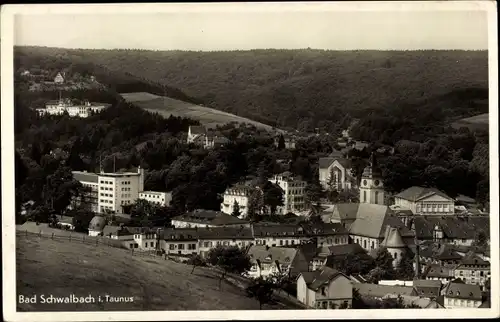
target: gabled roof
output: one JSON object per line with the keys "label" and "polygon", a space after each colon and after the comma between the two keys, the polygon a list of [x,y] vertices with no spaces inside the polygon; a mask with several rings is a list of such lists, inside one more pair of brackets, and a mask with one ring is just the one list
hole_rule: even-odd
{"label": "gabled roof", "polygon": [[357,213],[356,219],[349,228],[350,234],[374,238],[383,238],[387,226],[391,226],[399,229],[399,232],[403,238],[413,236],[413,234],[397,216],[393,215],[392,210],[388,207],[383,205],[367,204],[360,204]]}
{"label": "gabled roof", "polygon": [[453,271],[454,267],[450,266],[442,266],[438,264],[432,264],[427,266],[423,274],[423,276],[427,277],[442,278],[451,278],[453,275]]}
{"label": "gabled roof", "polygon": [[334,157],[329,156],[329,157],[320,158],[319,161],[319,168],[322,169],[328,169],[335,161],[339,162],[340,165],[346,169],[350,169],[352,166],[352,164],[350,160],[338,156]]}
{"label": "gabled roof", "polygon": [[453,200],[453,199],[440,190],[433,188],[432,188],[413,186],[401,192],[394,197],[399,198],[411,201],[411,202],[415,202],[429,197],[433,195],[438,195],[444,198],[451,200]]}
{"label": "gabled roof", "polygon": [[431,298],[439,296],[442,285],[441,281],[439,280],[414,280],[413,282],[413,286],[416,290],[416,291],[419,296],[423,296]]}
{"label": "gabled roof", "polygon": [[468,216],[460,215],[447,215],[445,216],[429,215],[427,216],[414,216],[413,219],[416,234],[419,239],[433,239],[433,235],[435,227],[442,230],[444,237],[448,239],[474,239],[478,230],[482,230],[489,238],[490,232],[490,226],[489,216],[483,215],[472,215]]}
{"label": "gabled roof", "polygon": [[393,248],[402,248],[406,247],[406,244],[404,243],[398,228],[387,226],[385,233],[384,239],[381,244],[382,247]]}
{"label": "gabled roof", "polygon": [[355,284],[355,288],[359,291],[360,295],[365,296],[369,296],[373,297],[382,298],[388,294],[413,296],[417,295],[414,287],[404,286],[394,286],[384,285],[365,283],[358,283],[360,284]]}
{"label": "gabled roof", "polygon": [[197,234],[200,240],[219,239],[235,239],[239,240],[246,239],[253,240],[253,234],[251,228],[242,226],[243,227],[220,227],[202,228],[198,228]]}
{"label": "gabled roof", "polygon": [[344,256],[348,254],[355,254],[366,253],[366,252],[358,243],[355,243],[351,244],[338,245],[330,246],[329,248],[331,256]]}
{"label": "gabled roof", "polygon": [[346,275],[335,269],[329,267],[325,267],[319,270],[313,272],[309,272],[301,273],[309,289],[316,291],[321,287],[328,283],[332,280],[339,276],[343,276],[348,279],[350,279]]}
{"label": "gabled roof", "polygon": [[296,255],[298,250],[293,248],[277,247],[272,247],[257,245],[252,245],[249,249],[247,254],[252,262],[257,262],[258,259],[262,263],[273,263],[277,261],[281,264],[291,265],[292,262]]}
{"label": "gabled roof", "polygon": [[458,260],[462,259],[462,256],[460,255],[455,251],[454,250],[452,246],[447,244],[441,244],[443,245],[439,245],[436,247],[431,246],[425,248],[420,251],[420,256],[425,258],[429,258],[446,261],[447,260]]}
{"label": "gabled roof", "polygon": [[303,227],[295,224],[284,224],[260,223],[253,224],[254,236],[257,237],[280,236],[280,237],[293,236],[305,236],[308,234]]}
{"label": "gabled roof", "polygon": [[[426,309],[435,308],[433,309],[445,308],[435,300],[432,299],[427,297],[417,296],[402,295],[403,304],[408,306],[413,304],[421,308],[428,308]],[[384,296],[384,298],[393,298],[397,297],[392,294],[387,294],[389,295]]]}
{"label": "gabled roof", "polygon": [[489,262],[484,260],[479,256],[473,252],[469,252],[460,260],[460,264],[467,265],[487,265],[491,264]]}
{"label": "gabled roof", "polygon": [[358,203],[339,203],[335,205],[334,206],[333,211],[336,216],[338,213],[338,218],[335,219],[344,220],[354,219],[357,217],[358,211],[360,204]]}
{"label": "gabled roof", "polygon": [[189,129],[191,134],[194,135],[206,134],[207,132],[205,127],[203,126],[190,126]]}
{"label": "gabled roof", "polygon": [[443,295],[450,298],[473,300],[479,301],[482,300],[481,288],[477,285],[459,283],[449,282],[446,286],[443,292]]}

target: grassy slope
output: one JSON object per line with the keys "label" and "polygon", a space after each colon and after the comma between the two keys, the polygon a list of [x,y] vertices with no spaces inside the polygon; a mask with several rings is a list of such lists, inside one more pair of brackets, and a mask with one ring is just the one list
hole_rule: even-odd
{"label": "grassy slope", "polygon": [[256,127],[268,130],[272,130],[271,126],[245,118],[221,111],[206,107],[201,106],[166,97],[158,96],[153,94],[140,92],[142,93],[124,93],[120,95],[126,100],[150,112],[156,112],[166,117],[172,116],[185,117],[200,121],[204,125],[210,128],[232,122],[245,123],[255,125]]}
{"label": "grassy slope", "polygon": [[[218,290],[218,279],[210,269],[198,268],[190,275],[191,267],[186,265],[154,258],[133,256],[127,251],[114,248],[103,247],[32,237],[26,237],[21,234],[17,236],[17,293],[29,296],[35,294],[52,294],[56,296],[66,296],[72,294],[83,296],[90,294],[95,296],[107,294],[118,296],[134,296],[134,303],[106,303],[102,305],[94,304],[65,304],[39,305],[23,304],[18,305],[18,311],[83,311],[106,310],[236,310],[259,309],[258,302],[245,296],[244,291],[228,283],[223,283],[222,290]],[[284,308],[277,303],[275,307],[265,307],[271,309]]]}

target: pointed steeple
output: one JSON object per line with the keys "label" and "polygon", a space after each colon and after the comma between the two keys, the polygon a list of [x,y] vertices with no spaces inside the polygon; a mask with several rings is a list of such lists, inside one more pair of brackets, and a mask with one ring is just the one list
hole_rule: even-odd
{"label": "pointed steeple", "polygon": [[367,178],[373,178],[377,177],[380,178],[382,174],[377,162],[376,155],[373,151],[370,156],[369,162],[370,164],[366,167],[365,168],[363,172],[362,177]]}

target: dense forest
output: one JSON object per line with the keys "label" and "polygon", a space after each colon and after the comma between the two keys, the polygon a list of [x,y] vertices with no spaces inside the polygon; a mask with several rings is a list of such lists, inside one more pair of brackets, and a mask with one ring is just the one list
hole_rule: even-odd
{"label": "dense forest", "polygon": [[[466,128],[454,129],[442,123],[445,119],[482,112],[488,92],[483,89],[483,52],[417,52],[399,53],[292,51],[266,51],[223,53],[163,52],[135,51],[92,51],[43,48],[16,48],[15,69],[21,69],[77,72],[82,75],[94,75],[105,87],[101,89],[65,92],[67,97],[112,103],[111,107],[86,119],[73,119],[66,115],[60,116],[38,117],[31,108],[42,106],[45,100],[57,98],[58,92],[29,92],[29,81],[16,74],[15,100],[16,162],[16,194],[18,203],[34,200],[47,214],[49,209],[62,212],[69,202],[68,195],[79,186],[71,180],[70,170],[98,171],[100,162],[106,171],[132,169],[140,165],[147,170],[145,190],[173,191],[173,206],[154,214],[165,224],[172,215],[196,208],[219,210],[222,194],[229,185],[248,179],[263,179],[287,169],[310,183],[308,200],[318,199],[322,194],[318,188],[318,159],[339,148],[335,136],[318,135],[299,142],[293,151],[274,146],[274,136],[250,126],[229,124],[218,129],[232,142],[224,147],[206,150],[187,144],[185,138],[188,126],[198,124],[194,120],[175,118],[166,119],[124,102],[117,92],[147,91],[195,103],[201,102],[245,116],[245,112],[267,115],[280,124],[299,127],[303,131],[315,126],[336,133],[348,126],[354,117],[359,120],[352,129],[353,136],[370,141],[373,146],[363,151],[352,150],[349,154],[358,180],[372,148],[384,143],[395,146],[395,154],[380,156],[386,189],[392,194],[414,185],[437,187],[453,196],[460,193],[475,197],[485,206],[489,199],[489,153],[487,132],[472,132]],[[328,87],[336,76],[347,83],[336,82],[336,89]],[[303,72],[289,68],[302,61]],[[253,102],[253,108],[243,104],[251,95]],[[374,69],[369,83],[365,72]],[[290,69],[283,76],[278,72],[286,67]],[[201,91],[210,92],[211,102]],[[154,76],[161,71],[164,77]]]}
{"label": "dense forest", "polygon": [[312,132],[317,128],[323,132],[338,133],[350,118],[363,118],[362,124],[364,131],[357,129],[352,132],[356,139],[367,140],[379,139],[389,144],[402,139],[414,139],[415,134],[421,142],[430,134],[437,134],[454,119],[488,112],[488,57],[486,51],[331,51],[307,49],[299,50],[262,50],[215,52],[123,50],[73,50],[46,48],[23,48],[22,51],[34,51],[49,55],[57,54],[97,64],[113,71],[122,72],[182,90],[185,94],[208,106],[246,117],[274,126]]}

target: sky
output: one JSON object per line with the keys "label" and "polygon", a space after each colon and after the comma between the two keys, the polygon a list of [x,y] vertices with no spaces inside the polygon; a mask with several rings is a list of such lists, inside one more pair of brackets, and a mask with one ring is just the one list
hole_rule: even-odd
{"label": "sky", "polygon": [[103,10],[100,14],[88,11],[72,14],[66,13],[16,14],[14,25],[15,45],[32,45],[73,48],[101,48],[105,49],[124,48],[163,50],[242,50],[262,48],[277,48],[284,49],[307,48],[341,50],[369,49],[380,50],[451,49],[483,50],[488,48],[488,27],[486,11],[414,10],[363,11],[347,10],[342,11],[312,10],[259,10],[213,10],[209,12],[193,11],[148,12],[144,11],[135,13],[115,11],[109,13]]}

